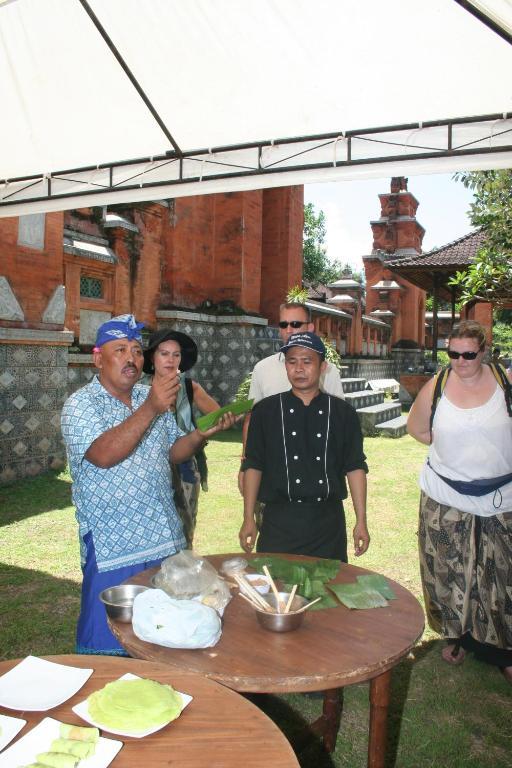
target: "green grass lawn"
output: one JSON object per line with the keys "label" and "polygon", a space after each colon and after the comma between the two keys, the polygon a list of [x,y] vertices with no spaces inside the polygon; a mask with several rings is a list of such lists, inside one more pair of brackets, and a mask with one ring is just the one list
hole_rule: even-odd
{"label": "green grass lawn", "polygon": [[[70,479],[66,473],[48,475],[0,489],[0,658],[73,652],[75,624],[79,608],[80,572],[75,518],[70,499]],[[512,741],[512,691],[497,670],[467,658],[462,667],[451,668],[440,659],[441,640],[428,629],[412,655],[393,671],[393,694],[389,722],[389,745],[386,766],[400,768],[429,768],[434,765],[455,768],[504,768],[511,765]],[[368,553],[357,560],[358,564],[376,570],[402,583],[421,600],[417,547],[418,472],[427,450],[407,436],[398,440],[382,438],[367,439],[365,443],[369,467],[369,526],[372,539]],[[207,447],[210,492],[202,494],[195,546],[198,552],[206,554],[239,550],[238,533],[242,515],[242,503],[235,484],[241,451],[239,431],[224,434]],[[300,756],[301,765],[310,768],[329,766],[365,767],[366,761],[368,716],[368,684],[346,688],[343,717],[336,752],[327,757],[316,743]],[[318,716],[322,702],[297,695],[267,697],[260,703],[290,738],[299,730],[303,721]],[[347,504],[347,524],[351,527],[354,515]]]}

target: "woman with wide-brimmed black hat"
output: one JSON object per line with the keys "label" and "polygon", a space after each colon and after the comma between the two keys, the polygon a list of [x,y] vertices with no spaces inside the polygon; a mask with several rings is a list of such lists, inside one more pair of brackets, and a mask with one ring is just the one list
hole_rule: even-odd
{"label": "woman with wide-brimmed black hat", "polygon": [[[191,337],[184,333],[169,329],[162,329],[152,334],[148,341],[148,346],[144,353],[144,372],[154,376],[165,375],[178,371],[184,373],[188,371],[195,365],[198,355],[197,345]],[[187,544],[191,549],[196,524],[199,492],[201,487],[207,491],[207,469],[204,448],[191,459],[179,465],[171,465],[175,504],[182,521]],[[217,410],[220,406],[205,390],[198,382],[183,376],[176,402],[176,418],[179,428],[188,433],[195,429],[193,407],[203,414]]]}

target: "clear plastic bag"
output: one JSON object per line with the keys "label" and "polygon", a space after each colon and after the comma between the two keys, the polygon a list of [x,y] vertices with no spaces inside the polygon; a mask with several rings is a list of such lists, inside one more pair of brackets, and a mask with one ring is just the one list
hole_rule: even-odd
{"label": "clear plastic bag", "polygon": [[162,562],[160,571],[154,576],[154,585],[176,599],[193,599],[213,608],[222,614],[231,597],[229,588],[225,581],[221,579],[213,566],[206,560],[193,554],[192,550],[184,550],[174,555],[170,556]]}
{"label": "clear plastic bag", "polygon": [[136,596],[134,603],[132,624],[135,635],[145,641],[172,648],[205,648],[214,646],[220,638],[222,630],[221,621],[218,612],[194,600],[174,599],[157,588],[156,590],[148,590]]}

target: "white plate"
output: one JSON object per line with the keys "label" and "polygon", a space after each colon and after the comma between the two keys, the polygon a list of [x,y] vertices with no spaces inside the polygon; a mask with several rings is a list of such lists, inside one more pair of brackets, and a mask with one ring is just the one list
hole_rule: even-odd
{"label": "white plate", "polygon": [[4,715],[0,715],[0,751],[11,741],[24,726],[27,721],[23,719],[11,717]]}
{"label": "white plate", "polygon": [[[72,708],[77,715],[90,724],[110,733],[127,737],[141,738],[156,732],[173,720],[169,720],[162,724],[151,728],[143,732],[128,732],[115,730],[97,722],[91,718],[88,708],[88,701],[84,700]],[[191,702],[193,697],[182,692],[176,691],[182,698],[183,703],[182,710]],[[118,679],[123,680],[131,680],[140,679],[140,677],[131,673],[127,673]]]}
{"label": "white plate", "polygon": [[83,669],[51,662],[34,656],[28,656],[12,669],[0,677],[0,704],[8,708],[26,711],[43,711],[56,707],[74,695],[85,683],[92,673],[94,669]]}
{"label": "white plate", "polygon": [[[38,753],[50,751],[50,747],[53,740],[59,737],[60,722],[52,718],[46,717],[36,726],[17,742],[0,755],[0,768],[16,768],[36,762],[36,757]],[[123,742],[100,737],[96,745],[95,755],[79,761],[80,768],[106,768],[111,762],[123,746]]]}

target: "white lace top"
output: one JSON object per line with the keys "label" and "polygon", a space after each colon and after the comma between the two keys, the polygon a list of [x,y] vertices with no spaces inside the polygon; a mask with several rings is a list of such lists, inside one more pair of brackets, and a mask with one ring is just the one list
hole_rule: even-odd
{"label": "white lace top", "polygon": [[479,497],[460,494],[436,475],[433,469],[451,479],[468,481],[498,477],[512,472],[512,418],[508,416],[503,390],[497,385],[495,392],[486,403],[478,407],[465,409],[456,406],[443,394],[436,409],[433,425],[433,441],[429,453],[429,461],[433,468],[425,464],[420,476],[420,486],[427,495],[439,502],[476,515],[486,516],[512,511],[512,481],[496,491]]}

